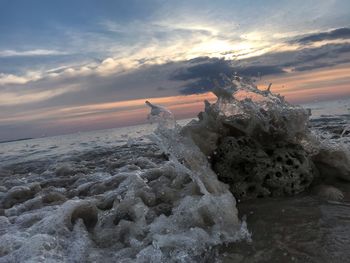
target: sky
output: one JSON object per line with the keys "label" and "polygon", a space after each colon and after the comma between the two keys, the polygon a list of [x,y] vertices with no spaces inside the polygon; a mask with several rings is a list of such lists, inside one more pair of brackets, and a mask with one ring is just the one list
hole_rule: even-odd
{"label": "sky", "polygon": [[0,0],[0,141],[28,137],[37,137],[132,125],[146,121],[147,109],[144,104],[145,99],[164,105],[173,110],[177,119],[195,116],[203,107],[203,98],[215,99],[210,92],[213,86],[213,80],[223,73],[229,75],[236,72],[240,75],[254,77],[261,76],[259,87],[264,88],[272,81],[272,91],[280,93],[293,103],[307,103],[315,101],[333,100],[350,97],[350,0],[297,0],[291,1],[253,0],[219,0],[215,1],[199,0],[62,0],[58,1],[36,0]]}

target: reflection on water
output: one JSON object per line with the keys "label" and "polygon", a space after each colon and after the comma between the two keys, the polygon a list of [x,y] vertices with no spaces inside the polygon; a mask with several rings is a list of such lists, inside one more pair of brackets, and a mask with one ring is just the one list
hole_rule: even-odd
{"label": "reflection on water", "polygon": [[350,254],[349,248],[350,242],[350,183],[339,182],[337,186],[345,192],[345,199],[341,202],[329,202],[321,200],[317,197],[307,193],[302,195],[288,198],[272,198],[258,199],[254,201],[245,202],[238,205],[238,209],[241,216],[247,215],[248,229],[252,232],[252,243],[245,243],[233,244],[227,247],[220,248],[220,259],[224,262],[312,262],[349,262]]}

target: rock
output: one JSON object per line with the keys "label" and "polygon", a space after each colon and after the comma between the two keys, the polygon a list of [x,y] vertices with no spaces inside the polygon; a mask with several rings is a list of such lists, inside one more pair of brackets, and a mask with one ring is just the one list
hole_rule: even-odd
{"label": "rock", "polygon": [[208,156],[214,170],[220,180],[228,184],[232,193],[239,199],[249,199],[259,197],[292,195],[304,191],[311,183],[317,172],[311,159],[311,155],[304,147],[303,141],[308,141],[310,137],[310,132],[308,125],[310,113],[303,108],[289,104],[281,96],[271,93],[270,90],[262,91],[257,88],[255,84],[244,78],[236,78],[228,81],[227,86],[214,92],[218,97],[218,101],[212,104],[205,102],[205,111],[199,114],[199,120],[191,122],[183,128],[182,133],[189,135],[204,154]]}
{"label": "rock", "polygon": [[287,145],[270,145],[269,147],[263,146],[252,138],[240,136],[242,137],[226,137],[221,140],[216,153],[213,157],[213,168],[217,173],[220,180],[230,185],[230,189],[237,198],[242,199],[249,199],[258,197],[291,195],[299,193],[305,190],[311,183],[313,179],[313,165],[306,152],[300,146],[291,144]]}

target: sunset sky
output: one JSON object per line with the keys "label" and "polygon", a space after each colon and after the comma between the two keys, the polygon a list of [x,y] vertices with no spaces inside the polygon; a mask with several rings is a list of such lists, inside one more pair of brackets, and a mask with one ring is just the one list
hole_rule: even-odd
{"label": "sunset sky", "polygon": [[231,0],[180,0],[174,1],[154,0],[0,0],[0,141],[28,137],[36,137],[124,126],[145,122],[147,110],[144,104],[145,99],[167,106],[174,112],[177,118],[185,118],[196,115],[203,107],[204,98],[215,99],[210,92],[213,81],[221,73],[256,77],[261,76],[259,87],[263,88],[272,82],[272,91],[280,93],[293,103],[305,103],[350,97],[350,1],[346,0],[296,0],[290,1],[254,0],[235,1]]}

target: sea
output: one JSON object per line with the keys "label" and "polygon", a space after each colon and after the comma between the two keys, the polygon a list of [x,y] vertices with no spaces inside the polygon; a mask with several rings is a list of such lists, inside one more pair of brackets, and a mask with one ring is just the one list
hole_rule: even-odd
{"label": "sea", "polygon": [[[181,166],[181,153],[196,157],[196,153],[177,148],[181,141],[169,135],[173,144],[160,142],[167,136],[153,135],[157,124],[145,124],[134,126],[9,142],[0,144],[0,254],[0,262],[318,262],[350,262],[350,182],[338,182],[336,186],[345,193],[342,201],[327,201],[309,192],[290,197],[274,197],[238,202],[219,184],[216,190],[203,189],[194,172]],[[311,109],[310,128],[319,134],[322,138],[342,145],[350,150],[350,98],[341,100],[313,102],[301,106]],[[176,149],[175,157],[171,157],[163,148],[169,144]],[[177,121],[180,126],[186,125],[191,119]]]}

